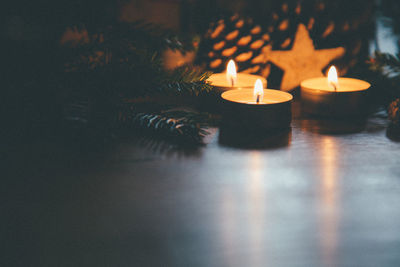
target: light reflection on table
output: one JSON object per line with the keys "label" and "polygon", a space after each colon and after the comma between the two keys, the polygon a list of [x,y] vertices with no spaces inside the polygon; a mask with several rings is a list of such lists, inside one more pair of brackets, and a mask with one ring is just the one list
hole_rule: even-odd
{"label": "light reflection on table", "polygon": [[264,237],[265,233],[267,230],[265,221],[269,220],[266,212],[267,206],[267,197],[265,187],[265,179],[268,179],[268,162],[263,161],[262,153],[259,151],[252,151],[249,156],[250,163],[249,161],[248,189],[249,207],[248,225],[249,237],[249,246],[251,249],[250,257],[252,266],[257,266],[268,263],[268,256],[263,250],[266,241]]}
{"label": "light reflection on table", "polygon": [[321,199],[320,204],[320,233],[322,253],[324,262],[329,262],[332,266],[336,266],[336,261],[335,263],[338,235],[339,211],[338,182],[340,178],[337,171],[339,167],[337,157],[338,157],[336,140],[332,137],[328,136],[323,136],[320,144],[321,146],[320,153],[321,162],[319,165],[321,168],[320,195]]}

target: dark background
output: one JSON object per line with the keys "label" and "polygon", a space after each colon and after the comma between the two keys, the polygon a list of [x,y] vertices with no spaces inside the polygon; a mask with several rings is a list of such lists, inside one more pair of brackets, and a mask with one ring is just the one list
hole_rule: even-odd
{"label": "dark background", "polygon": [[[104,139],[101,133],[87,137],[72,134],[62,123],[62,103],[56,80],[62,69],[59,51],[59,41],[67,26],[83,24],[94,28],[120,20],[127,21],[145,19],[162,24],[178,32],[195,33],[207,28],[208,20],[224,12],[240,10],[262,20],[264,10],[273,5],[281,5],[281,1],[74,1],[10,1],[1,9],[2,49],[2,98],[1,179],[0,266],[398,266],[400,261],[399,212],[400,195],[399,144],[386,128],[385,114],[378,113],[359,125],[327,125],[336,129],[336,134],[324,132],[317,121],[295,119],[291,133],[279,138],[276,148],[276,138],[267,141],[267,149],[238,149],[222,145],[214,128],[205,147],[191,151],[168,151],[149,148],[135,138],[126,140]],[[380,13],[396,19],[399,10],[397,1],[384,1]],[[333,1],[356,9],[365,1]],[[249,10],[250,5],[261,6]]]}

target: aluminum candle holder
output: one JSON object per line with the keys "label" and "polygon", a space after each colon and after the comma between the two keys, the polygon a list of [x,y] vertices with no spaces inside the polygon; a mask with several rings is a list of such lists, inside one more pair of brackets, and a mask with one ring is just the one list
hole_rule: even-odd
{"label": "aluminum candle holder", "polygon": [[[290,127],[292,116],[291,109],[292,95],[288,93],[276,90],[262,89],[262,93],[263,97],[260,100],[260,97],[255,95],[253,90],[247,89],[241,89],[237,90],[232,90],[224,92],[221,96],[222,98],[222,111],[224,124],[230,126],[237,127],[238,131],[242,131],[248,129],[252,130],[256,129],[273,130],[286,128]],[[257,99],[259,100],[257,104]]]}
{"label": "aluminum candle holder", "polygon": [[352,117],[362,115],[366,113],[368,90],[366,89],[370,88],[370,84],[364,81],[350,78],[338,78],[340,86],[336,91],[329,88],[325,78],[316,78],[303,81],[301,84],[301,89],[302,109],[305,113],[324,116]]}

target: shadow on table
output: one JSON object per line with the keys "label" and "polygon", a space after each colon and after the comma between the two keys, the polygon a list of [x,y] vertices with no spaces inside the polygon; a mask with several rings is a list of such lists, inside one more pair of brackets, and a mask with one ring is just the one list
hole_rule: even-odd
{"label": "shadow on table", "polygon": [[302,112],[301,105],[301,101],[295,101],[293,104],[293,120],[292,125],[299,128],[304,131],[320,134],[335,135],[342,135],[356,133],[360,132],[366,129],[367,125],[367,120],[364,118],[329,118],[331,117],[313,115],[308,113]]}
{"label": "shadow on table", "polygon": [[361,132],[366,129],[367,125],[367,121],[365,118],[343,119],[325,119],[313,117],[307,117],[299,121],[301,129],[309,132],[321,134],[341,135],[348,134],[357,133]]}
{"label": "shadow on table", "polygon": [[386,135],[390,140],[396,142],[400,142],[400,126],[398,125],[390,124],[388,128],[387,127]]}
{"label": "shadow on table", "polygon": [[167,142],[158,139],[145,137],[141,137],[136,140],[136,142],[140,147],[148,149],[157,154],[162,154],[167,156],[188,157],[195,157],[200,156],[203,145],[188,145],[172,143]]}
{"label": "shadow on table", "polygon": [[223,146],[244,149],[259,149],[263,150],[270,149],[275,149],[289,146],[291,142],[292,130],[291,128],[276,130],[272,131],[260,130],[241,130],[241,129],[224,126],[222,126],[219,131],[218,142]]}
{"label": "shadow on table", "polygon": [[382,131],[387,127],[387,113],[383,110],[378,110],[366,117],[357,117],[335,118],[319,117],[314,115],[308,115],[302,114],[294,123],[303,130],[310,132],[322,134],[341,135],[357,133],[364,131],[368,133],[372,133]]}

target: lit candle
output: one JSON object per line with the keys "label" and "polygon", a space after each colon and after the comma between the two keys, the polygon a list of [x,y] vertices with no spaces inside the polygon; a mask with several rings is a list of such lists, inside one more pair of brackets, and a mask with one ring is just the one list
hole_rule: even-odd
{"label": "lit candle", "polygon": [[328,72],[328,77],[323,77],[308,79],[301,83],[301,89],[302,109],[304,112],[316,115],[329,116],[356,116],[364,114],[366,111],[367,90],[372,86],[367,82],[362,80],[350,78],[338,78],[336,69],[333,65]]}
{"label": "lit candle", "polygon": [[239,89],[226,91],[221,95],[223,102],[223,109],[222,111],[225,123],[251,129],[257,128],[266,129],[271,129],[286,128],[290,126],[291,120],[291,103],[293,98],[291,94],[282,91],[269,89],[263,89],[263,85],[261,79],[257,79],[254,85],[254,89]]}
{"label": "lit candle", "polygon": [[257,75],[248,74],[242,73],[237,73],[235,64],[233,60],[230,60],[228,63],[226,73],[216,73],[211,75],[208,80],[217,90],[222,92],[227,90],[245,88],[250,89],[253,87],[256,80],[260,79],[264,87],[266,87],[266,79],[261,76]]}

